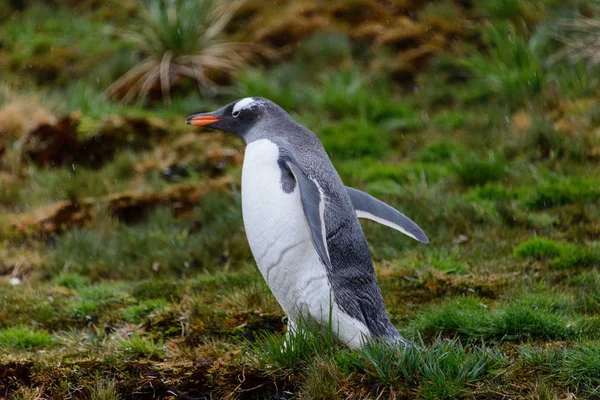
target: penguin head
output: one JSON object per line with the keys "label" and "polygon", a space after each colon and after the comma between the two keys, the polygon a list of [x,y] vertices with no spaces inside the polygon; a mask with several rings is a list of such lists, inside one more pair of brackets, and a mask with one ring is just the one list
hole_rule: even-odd
{"label": "penguin head", "polygon": [[287,115],[284,110],[275,104],[268,100],[260,97],[248,97],[233,102],[215,111],[204,113],[193,114],[186,119],[186,123],[195,126],[204,126],[209,128],[221,130],[232,133],[242,138],[248,142],[253,128],[262,121],[272,114],[282,112]]}

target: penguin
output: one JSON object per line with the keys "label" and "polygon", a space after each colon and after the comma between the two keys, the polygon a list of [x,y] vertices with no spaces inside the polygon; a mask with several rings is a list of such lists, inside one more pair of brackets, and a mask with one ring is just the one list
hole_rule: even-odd
{"label": "penguin", "polygon": [[259,97],[248,97],[233,102],[215,111],[191,115],[185,120],[188,124],[216,129],[232,133],[242,138],[246,143],[241,182],[243,222],[250,247],[258,268],[288,318],[288,332],[295,332],[299,322],[308,319],[314,321],[324,329],[328,328],[338,341],[353,349],[358,349],[369,341],[381,341],[401,345],[411,345],[390,322],[376,277],[370,252],[358,218],[366,218],[399,231],[420,242],[428,243],[429,239],[417,224],[394,208],[362,191],[345,186],[317,136],[307,128],[299,124],[282,108],[269,100]]}

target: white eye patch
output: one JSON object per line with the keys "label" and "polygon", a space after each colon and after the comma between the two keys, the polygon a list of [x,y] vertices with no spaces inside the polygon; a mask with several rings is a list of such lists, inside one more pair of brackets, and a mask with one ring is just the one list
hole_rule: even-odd
{"label": "white eye patch", "polygon": [[233,108],[232,113],[238,113],[243,110],[252,107],[256,102],[256,101],[253,97],[250,97],[242,99],[235,104]]}

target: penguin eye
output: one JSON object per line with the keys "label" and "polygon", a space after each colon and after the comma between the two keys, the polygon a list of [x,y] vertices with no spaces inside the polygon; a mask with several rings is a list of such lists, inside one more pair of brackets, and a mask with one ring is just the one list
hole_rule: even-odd
{"label": "penguin eye", "polygon": [[237,111],[233,111],[232,114],[233,117],[236,118],[240,115],[240,110],[235,110]]}

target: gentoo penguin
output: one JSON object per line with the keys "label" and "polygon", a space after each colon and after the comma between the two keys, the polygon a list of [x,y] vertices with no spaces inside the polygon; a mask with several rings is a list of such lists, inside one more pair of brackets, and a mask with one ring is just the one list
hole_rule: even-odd
{"label": "gentoo penguin", "polygon": [[251,250],[261,273],[288,317],[288,330],[295,331],[299,319],[310,318],[325,328],[330,324],[333,333],[339,341],[354,349],[369,340],[379,340],[391,343],[408,344],[390,321],[375,274],[370,252],[358,218],[367,218],[397,230],[421,242],[428,243],[428,238],[414,222],[390,206],[361,191],[345,186],[316,135],[303,126],[295,122],[287,112],[269,100],[258,97],[241,99],[212,112],[194,114],[187,118],[187,124],[223,130],[241,137],[247,143],[242,172],[242,206],[244,225]]}

